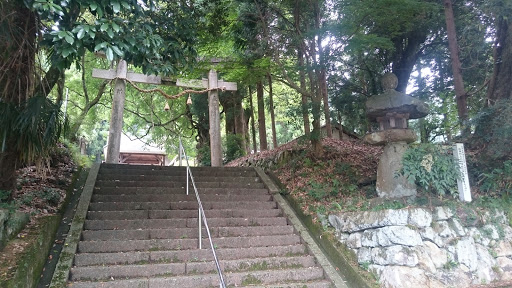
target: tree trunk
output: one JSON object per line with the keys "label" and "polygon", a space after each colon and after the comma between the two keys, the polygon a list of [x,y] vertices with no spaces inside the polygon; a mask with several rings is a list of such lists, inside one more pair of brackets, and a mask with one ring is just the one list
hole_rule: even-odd
{"label": "tree trunk", "polygon": [[[83,121],[87,115],[90,110],[97,104],[103,95],[104,92],[106,87],[109,82],[109,80],[104,80],[100,85],[98,88],[98,92],[93,100],[89,101],[86,97],[86,102],[84,107],[71,127],[69,132],[68,135],[70,139],[73,139],[77,137],[78,130],[79,130]],[[84,89],[84,93],[87,94],[87,93]],[[85,89],[85,85],[83,85],[84,87]]]}
{"label": "tree trunk", "polygon": [[394,44],[396,52],[394,57],[393,62],[392,72],[397,76],[398,80],[398,85],[396,90],[405,94],[408,83],[411,74],[417,61],[421,54],[421,46],[425,41],[428,35],[423,31],[411,31],[408,36],[404,38],[396,39]]}
{"label": "tree trunk", "polygon": [[501,17],[495,21],[497,21],[497,31],[494,54],[494,65],[493,78],[492,78],[489,86],[487,96],[488,102],[491,106],[497,101],[501,99],[512,99],[512,89],[510,88],[512,79],[512,20]]}
{"label": "tree trunk", "polygon": [[255,126],[255,118],[253,100],[253,96],[252,89],[253,88],[249,87],[250,101],[251,116],[250,114],[251,122],[251,129],[253,148],[253,153],[257,153],[258,149],[257,151],[256,131]]}
{"label": "tree trunk", "polygon": [[[0,190],[10,191],[14,191],[16,188],[17,179],[16,166],[18,159],[17,152],[12,150],[12,148],[15,145],[11,139],[6,146],[6,150],[0,153]],[[12,192],[6,200],[12,200]]]}
{"label": "tree trunk", "polygon": [[[306,86],[306,82],[304,57],[305,49],[303,41],[300,41],[297,52],[299,75],[300,89],[305,92]],[[309,138],[311,132],[310,128],[308,108],[308,101],[307,96],[303,93],[301,93],[301,106],[305,135]],[[301,4],[300,6],[297,0],[295,4],[294,12],[295,28],[298,33],[300,32],[300,10]]]}
{"label": "tree trunk", "polygon": [[444,0],[444,6],[448,40],[451,59],[452,68],[456,99],[457,108],[459,121],[459,125],[461,126],[461,131],[465,132],[468,118],[467,99],[467,95],[465,91],[464,86],[459,55],[459,47],[457,41],[454,16],[452,4],[451,0]]}
{"label": "tree trunk", "polygon": [[264,101],[263,84],[260,80],[257,84],[257,93],[258,115],[258,125],[260,145],[260,151],[263,151],[268,149],[266,130]]}
{"label": "tree trunk", "polygon": [[[332,130],[330,118],[330,114],[327,87],[326,72],[324,51],[322,45],[323,36],[319,33],[317,36],[317,44],[319,63],[319,67],[317,67],[318,87],[320,93],[324,103],[323,107],[324,109],[324,113],[326,130],[326,134],[327,138],[332,138]],[[317,31],[321,31],[321,16],[320,5],[319,1],[315,1],[314,5],[315,23],[315,27]]]}
{"label": "tree trunk", "polygon": [[267,74],[268,79],[269,91],[269,101],[271,121],[272,137],[273,147],[274,149],[278,147],[276,132],[275,115],[273,100],[272,80],[272,77],[270,73]]}
{"label": "tree trunk", "polygon": [[[2,24],[2,41],[0,41],[0,105],[9,105],[10,115],[1,115],[0,126],[0,158],[0,190],[12,191],[16,189],[17,174],[16,169],[20,159],[20,148],[16,144],[20,135],[12,129],[25,101],[31,98],[35,83],[35,60],[37,36],[36,15],[26,7],[23,1],[3,1],[1,5],[0,17]],[[8,200],[12,199],[13,194],[9,194]]]}

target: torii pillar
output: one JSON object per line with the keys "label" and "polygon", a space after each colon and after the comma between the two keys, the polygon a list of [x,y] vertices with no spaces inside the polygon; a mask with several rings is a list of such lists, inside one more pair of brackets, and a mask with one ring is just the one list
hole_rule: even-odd
{"label": "torii pillar", "polygon": [[127,62],[124,60],[120,60],[117,67],[116,74],[116,78],[112,107],[110,125],[107,147],[106,163],[112,163],[117,164],[119,162],[121,135],[123,126],[123,117],[125,98],[126,83],[125,81],[127,74]]}
{"label": "torii pillar", "polygon": [[[222,152],[221,148],[220,125],[219,100],[218,89],[208,91],[209,120],[209,133],[210,137],[211,159],[211,167],[218,167],[222,166]],[[208,77],[208,88],[210,89],[218,87],[218,78],[216,70],[210,69]]]}

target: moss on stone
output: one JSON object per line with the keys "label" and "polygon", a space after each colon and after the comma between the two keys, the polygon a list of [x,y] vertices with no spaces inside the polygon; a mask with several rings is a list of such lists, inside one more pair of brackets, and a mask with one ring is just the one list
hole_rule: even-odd
{"label": "moss on stone", "polygon": [[53,243],[53,238],[62,217],[54,215],[52,216],[47,216],[38,220],[37,224],[28,228],[26,236],[21,239],[15,239],[7,244],[5,251],[15,252],[12,255],[2,261],[0,265],[0,288],[21,287],[35,287],[38,283],[42,271],[49,251]]}

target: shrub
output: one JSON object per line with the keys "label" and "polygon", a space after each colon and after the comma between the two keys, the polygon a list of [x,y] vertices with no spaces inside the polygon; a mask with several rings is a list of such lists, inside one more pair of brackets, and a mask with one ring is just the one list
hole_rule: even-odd
{"label": "shrub", "polygon": [[502,167],[492,169],[490,172],[481,174],[480,185],[481,190],[491,194],[510,195],[512,194],[512,159],[504,162]]}
{"label": "shrub", "polygon": [[210,147],[207,145],[205,145],[197,149],[197,159],[199,166],[211,166],[211,156]]}
{"label": "shrub", "polygon": [[427,191],[440,195],[444,195],[448,193],[452,193],[457,191],[457,179],[459,176],[459,169],[452,155],[452,149],[432,144],[420,144],[407,150],[404,155],[402,161],[403,166],[399,174],[405,176],[411,183],[415,183],[420,187]]}
{"label": "shrub", "polygon": [[228,134],[226,138],[226,153],[225,158],[226,162],[229,162],[245,155],[244,141],[243,140],[242,136],[238,134]]}

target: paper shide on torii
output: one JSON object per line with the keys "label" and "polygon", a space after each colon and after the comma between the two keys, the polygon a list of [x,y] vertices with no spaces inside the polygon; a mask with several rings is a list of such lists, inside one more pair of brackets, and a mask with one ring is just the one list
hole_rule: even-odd
{"label": "paper shide on torii", "polygon": [[[168,99],[176,99],[188,93],[204,93],[208,92],[209,118],[209,127],[211,151],[211,166],[216,167],[222,166],[222,155],[220,131],[220,120],[218,90],[227,91],[237,91],[237,83],[218,80],[217,71],[213,69],[209,70],[208,79],[195,80],[179,79],[175,81],[163,81],[161,76],[140,74],[127,70],[127,62],[124,60],[119,60],[116,70],[93,69],[92,76],[96,78],[111,80],[115,81],[114,93],[110,123],[106,163],[119,163],[120,143],[123,124],[123,117],[126,86],[126,82],[130,83],[133,87],[142,92],[159,92]],[[138,88],[134,83],[139,83],[159,85],[170,85],[187,88],[205,89],[200,91],[194,90],[186,90],[176,95],[168,95],[158,88],[146,90]],[[216,64],[219,61],[211,61]]]}

